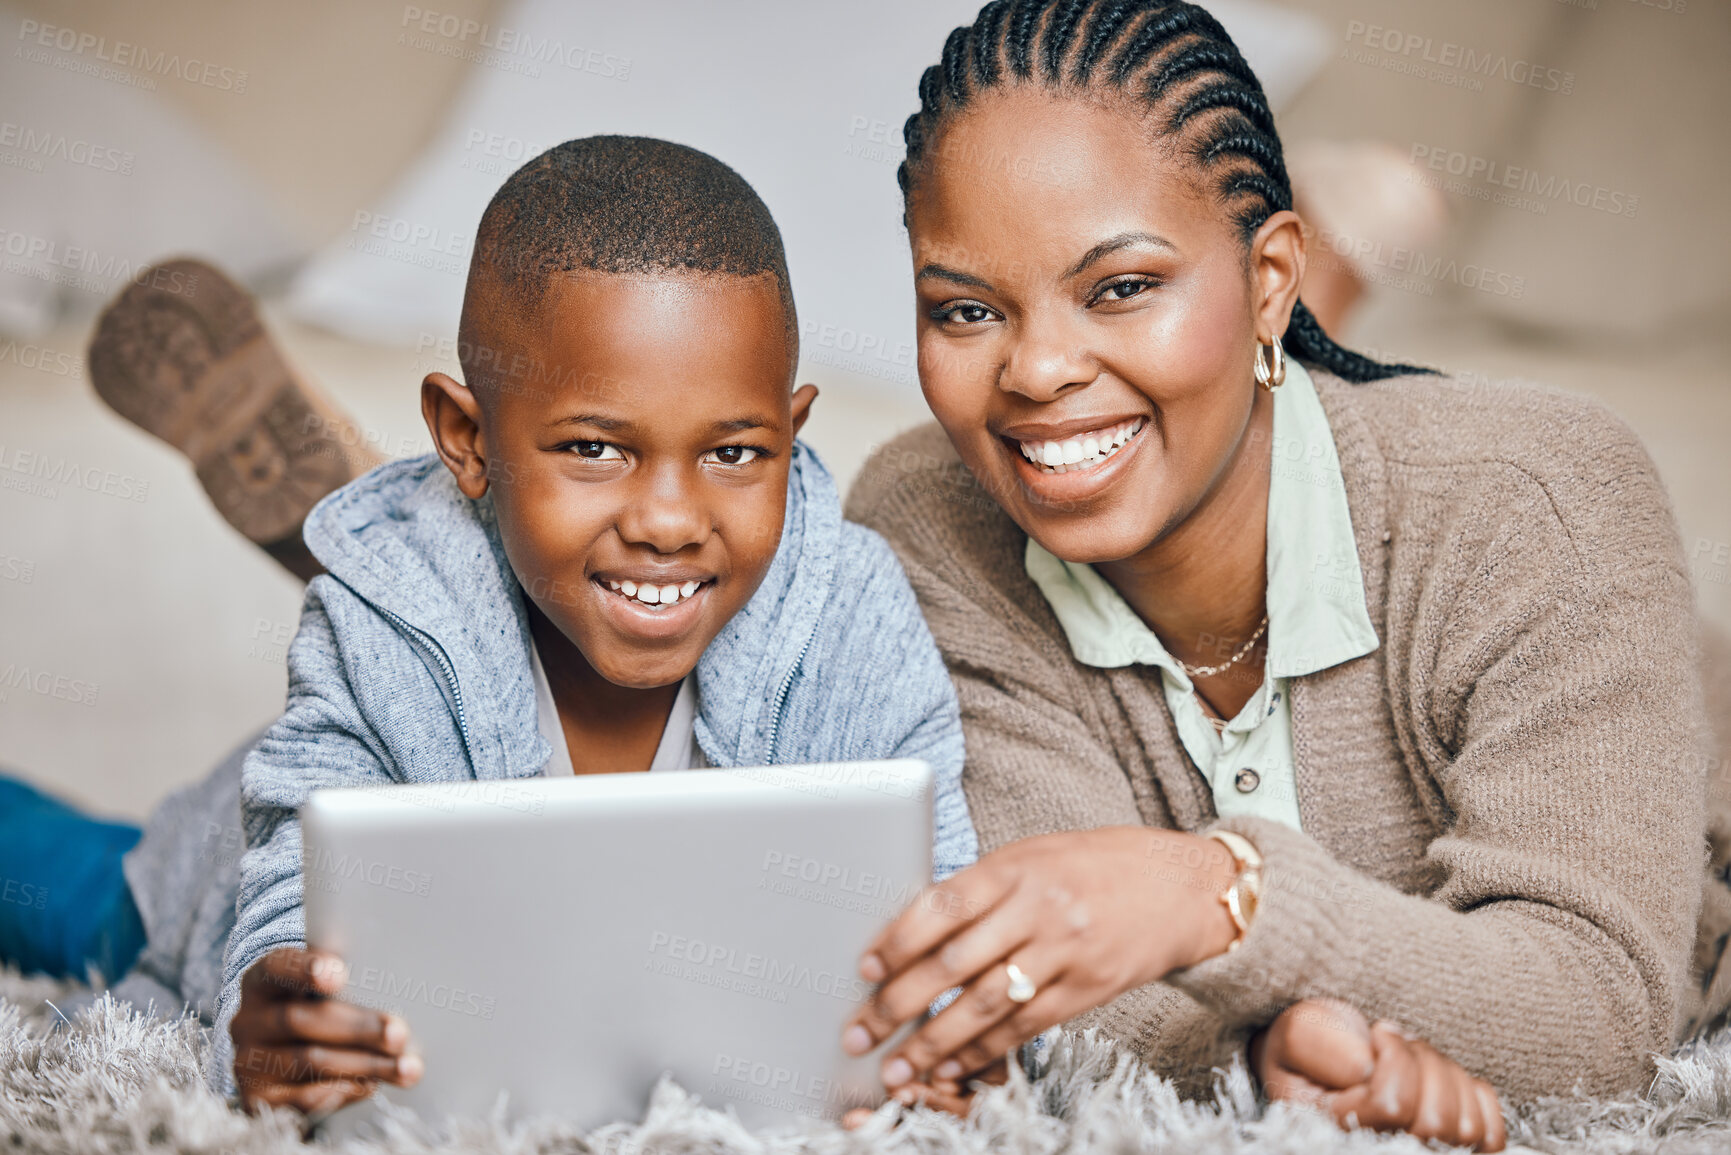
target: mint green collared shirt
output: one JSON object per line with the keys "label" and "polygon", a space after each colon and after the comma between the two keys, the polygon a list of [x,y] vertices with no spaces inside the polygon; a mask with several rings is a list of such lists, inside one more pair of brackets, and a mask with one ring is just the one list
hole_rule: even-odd
{"label": "mint green collared shirt", "polygon": [[[1149,627],[1092,566],[1062,561],[1029,538],[1024,567],[1050,604],[1078,661],[1101,669],[1147,664],[1160,669],[1164,694],[1184,748],[1210,784],[1218,815],[1265,817],[1301,829],[1292,744],[1289,687],[1291,678],[1319,671],[1374,651],[1380,643],[1365,606],[1362,575],[1344,486],[1330,426],[1311,379],[1300,364],[1288,360],[1286,381],[1274,394],[1272,457],[1267,530],[1267,653],[1262,685],[1220,734],[1215,731],[1197,700],[1192,682]],[[1234,650],[1227,650],[1207,664],[1225,661]]]}

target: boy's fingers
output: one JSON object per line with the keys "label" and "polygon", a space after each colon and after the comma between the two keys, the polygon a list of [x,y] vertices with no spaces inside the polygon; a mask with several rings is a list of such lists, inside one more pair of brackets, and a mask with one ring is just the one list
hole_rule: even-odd
{"label": "boy's fingers", "polygon": [[300,1000],[277,1003],[263,1012],[263,1041],[330,1044],[373,1051],[390,1056],[402,1055],[410,1038],[406,1023],[399,1016],[357,1006],[337,999],[324,1000]]}
{"label": "boy's fingers", "polygon": [[425,1070],[422,1061],[416,1054],[399,1057],[381,1055],[373,1052],[313,1044],[272,1049],[273,1060],[281,1065],[280,1080],[286,1082],[321,1082],[351,1080],[380,1080],[411,1087]]}
{"label": "boy's fingers", "polygon": [[305,1115],[326,1115],[342,1107],[370,1096],[374,1089],[372,1084],[350,1081],[263,1085],[247,1095],[247,1108],[255,1113],[262,1106],[294,1109]]}
{"label": "boy's fingers", "polygon": [[243,987],[247,992],[269,998],[285,998],[309,994],[328,995],[338,993],[346,982],[347,972],[341,959],[331,953],[297,948],[281,948],[265,955],[249,969],[243,980]]}

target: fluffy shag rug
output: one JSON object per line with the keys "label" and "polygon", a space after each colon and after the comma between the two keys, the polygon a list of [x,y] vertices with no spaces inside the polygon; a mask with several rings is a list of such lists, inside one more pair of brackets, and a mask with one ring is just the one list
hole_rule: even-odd
{"label": "fluffy shag rug", "polygon": [[[668,1082],[657,1089],[641,1121],[623,1122],[585,1133],[555,1121],[472,1120],[435,1130],[395,1122],[380,1140],[323,1147],[343,1155],[438,1155],[456,1151],[512,1155],[688,1155],[979,1155],[1007,1151],[1035,1155],[1076,1152],[1289,1153],[1331,1151],[1400,1155],[1437,1150],[1408,1137],[1342,1132],[1316,1112],[1260,1105],[1242,1067],[1223,1074],[1212,1103],[1181,1102],[1171,1087],[1107,1042],[1090,1034],[1065,1036],[1054,1048],[1044,1076],[984,1092],[967,1121],[919,1109],[899,1116],[888,1107],[857,1133],[816,1126],[802,1133],[757,1134]],[[296,1122],[287,1113],[261,1119],[240,1114],[206,1089],[202,1070],[205,1036],[194,1020],[162,1022],[104,998],[66,1015],[59,1010],[68,988],[0,972],[0,1150],[55,1153],[178,1152],[184,1155],[306,1152]],[[1688,1047],[1664,1063],[1648,1096],[1621,1101],[1552,1101],[1524,1109],[1510,1120],[1510,1149],[1609,1155],[1628,1152],[1731,1152],[1731,1034]]]}

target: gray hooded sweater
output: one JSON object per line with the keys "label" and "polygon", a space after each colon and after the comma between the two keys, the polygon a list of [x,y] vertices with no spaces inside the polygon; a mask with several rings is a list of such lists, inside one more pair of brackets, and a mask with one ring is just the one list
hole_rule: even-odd
{"label": "gray hooded sweater", "polygon": [[[218,1007],[212,1081],[232,1087],[229,1031],[244,971],[270,950],[304,944],[299,807],[319,787],[523,778],[540,775],[552,751],[539,732],[524,597],[498,537],[491,499],[467,499],[437,457],[430,455],[384,465],[322,500],[305,521],[304,540],[329,572],[309,584],[298,633],[287,654],[288,708],[245,758],[241,806],[246,845]],[[897,559],[877,533],[843,520],[834,481],[809,447],[795,445],[782,540],[759,590],[709,645],[698,664],[696,739],[716,767],[910,757],[924,759],[936,770],[934,867],[941,878],[974,861],[978,848],[961,789],[962,733],[952,684]]]}

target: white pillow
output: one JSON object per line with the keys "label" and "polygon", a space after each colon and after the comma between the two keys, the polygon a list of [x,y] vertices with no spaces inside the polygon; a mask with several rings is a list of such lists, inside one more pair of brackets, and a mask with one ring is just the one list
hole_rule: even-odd
{"label": "white pillow", "polygon": [[[921,72],[937,60],[949,30],[977,15],[976,0],[875,0],[870,4],[718,4],[695,0],[574,7],[559,0],[517,0],[491,25],[467,22],[425,6],[404,6],[395,51],[470,55],[475,70],[433,143],[386,197],[356,208],[348,232],[306,267],[291,288],[290,309],[300,317],[360,339],[432,349],[455,333],[472,232],[494,190],[526,159],[563,140],[600,133],[658,136],[702,149],[738,170],[767,202],[784,235],[807,359],[909,385],[915,383],[907,248],[895,171],[903,155],[901,124],[916,107]],[[1326,32],[1310,17],[1257,0],[1219,0],[1211,6],[1232,32],[1277,105],[1295,93],[1327,56]]]}
{"label": "white pillow", "polygon": [[299,258],[306,248],[280,219],[253,179],[149,86],[194,83],[176,72],[153,72],[100,60],[53,21],[0,8],[0,27],[11,31],[0,76],[0,335],[38,337],[62,316],[93,313],[151,262],[175,255],[202,255],[245,279]]}

